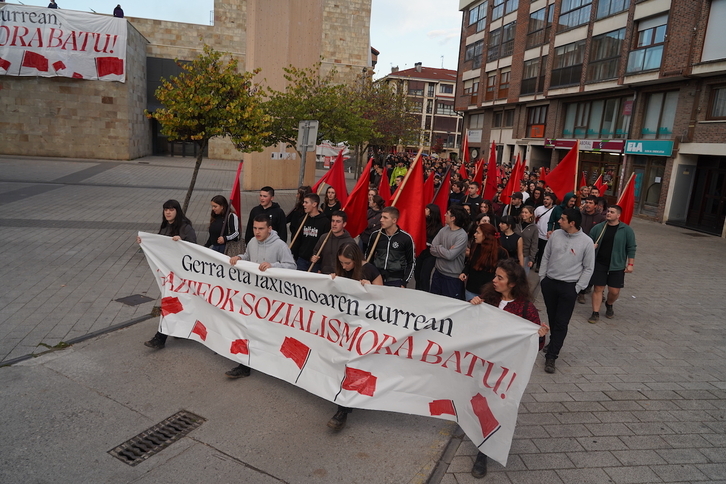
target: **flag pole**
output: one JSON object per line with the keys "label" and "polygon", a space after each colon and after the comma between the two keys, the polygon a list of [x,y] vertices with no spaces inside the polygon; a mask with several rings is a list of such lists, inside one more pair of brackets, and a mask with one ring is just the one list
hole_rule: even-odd
{"label": "flag pole", "polygon": [[575,206],[579,208],[581,202],[580,195],[578,188],[579,180],[579,150],[580,152],[579,143],[579,138],[575,145],[576,151],[576,155],[575,176],[574,189],[573,193],[575,194],[576,198],[576,202]]}
{"label": "flag pole", "polygon": [[[303,227],[308,217],[308,214],[306,213],[302,221],[300,226],[296,232],[288,247],[291,248],[295,242]],[[318,197],[322,191],[322,187],[328,184],[324,182],[319,185],[317,193],[318,191]]]}
{"label": "flag pole", "polygon": [[[443,183],[442,183],[435,192],[434,196],[431,202],[432,203],[435,201],[443,185]],[[442,181],[444,180],[451,169],[451,167],[449,166],[443,176]]]}
{"label": "flag pole", "polygon": [[[415,163],[420,162],[422,153],[423,147],[421,146],[414,161],[407,172],[405,177],[401,184],[401,186],[397,189],[395,197],[390,206],[394,207],[400,196],[413,170]],[[375,240],[373,244],[369,249],[369,255],[365,262],[370,262],[380,238],[383,228],[379,229],[379,230]]]}

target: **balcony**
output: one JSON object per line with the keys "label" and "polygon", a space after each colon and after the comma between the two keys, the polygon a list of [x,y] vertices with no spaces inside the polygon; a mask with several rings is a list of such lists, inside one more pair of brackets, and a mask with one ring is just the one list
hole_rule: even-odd
{"label": "balcony", "polygon": [[628,58],[627,71],[628,74],[657,69],[659,69],[661,64],[663,51],[663,45],[655,46],[631,51]]}

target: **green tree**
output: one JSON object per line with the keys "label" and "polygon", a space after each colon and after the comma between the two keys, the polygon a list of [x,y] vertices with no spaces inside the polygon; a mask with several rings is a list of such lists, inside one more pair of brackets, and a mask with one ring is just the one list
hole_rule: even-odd
{"label": "green tree", "polygon": [[413,113],[413,104],[405,92],[401,89],[396,89],[392,84],[381,82],[362,82],[363,88],[360,93],[364,109],[364,117],[373,123],[371,135],[367,141],[368,146],[383,149],[387,149],[404,141],[413,139],[418,140],[420,135],[421,116]]}
{"label": "green tree", "polygon": [[192,141],[198,145],[198,153],[191,181],[183,205],[183,211],[187,210],[206,148],[211,138],[218,137],[228,137],[240,152],[261,151],[266,145],[264,141],[269,134],[270,120],[263,109],[263,89],[251,80],[260,70],[239,73],[237,60],[231,57],[228,62],[223,59],[224,54],[205,44],[203,53],[190,63],[178,63],[183,72],[166,80],[162,78],[162,84],[154,93],[164,107],[152,113],[146,112],[147,117],[158,120],[162,126],[161,133],[171,140]]}

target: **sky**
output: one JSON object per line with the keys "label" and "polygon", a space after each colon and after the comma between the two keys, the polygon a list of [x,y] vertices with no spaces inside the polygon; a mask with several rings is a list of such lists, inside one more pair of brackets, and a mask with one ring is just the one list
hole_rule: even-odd
{"label": "sky", "polygon": [[[422,62],[425,67],[442,67],[456,71],[462,12],[458,11],[459,0],[372,0],[371,31],[371,45],[380,52],[376,73],[376,78],[389,74],[392,66],[398,66],[401,70],[413,67],[416,62]],[[198,0],[191,2],[160,0],[55,0],[60,8],[111,14],[115,6],[120,3],[127,16],[194,23],[209,24],[210,14],[214,4],[213,0]],[[27,5],[46,6],[50,0],[6,0],[15,3],[23,3]]]}

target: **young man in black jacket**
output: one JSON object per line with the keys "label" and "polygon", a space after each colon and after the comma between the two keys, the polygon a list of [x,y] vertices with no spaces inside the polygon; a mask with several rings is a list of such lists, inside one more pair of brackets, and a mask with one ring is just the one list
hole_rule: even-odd
{"label": "young man in black jacket", "polygon": [[266,186],[260,189],[259,197],[260,205],[251,209],[245,233],[245,241],[248,245],[254,237],[253,230],[253,222],[256,216],[263,214],[268,216],[273,230],[275,230],[280,239],[287,243],[287,222],[285,213],[274,200],[275,190],[271,186]]}
{"label": "young man in black jacket", "polygon": [[[311,193],[304,196],[303,207],[306,217],[298,235],[291,248],[297,265],[298,270],[307,271],[311,264],[311,259],[314,254],[314,249],[320,237],[330,231],[331,224],[329,218],[319,211],[320,196],[314,193]],[[295,233],[291,235],[295,238]]]}

